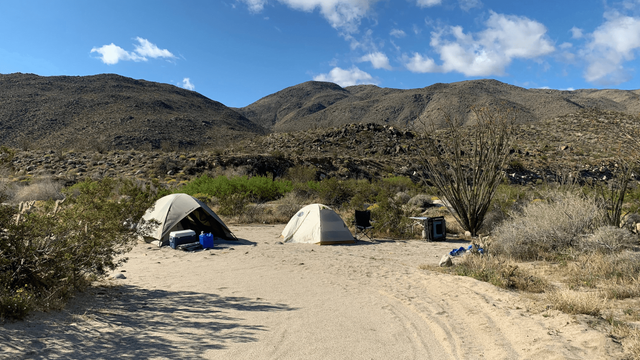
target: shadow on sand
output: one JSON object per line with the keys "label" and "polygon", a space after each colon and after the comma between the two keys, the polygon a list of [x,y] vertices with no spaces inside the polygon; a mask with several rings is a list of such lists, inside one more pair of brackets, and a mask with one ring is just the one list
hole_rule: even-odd
{"label": "shadow on sand", "polygon": [[261,300],[242,297],[228,297],[188,291],[150,290],[127,285],[105,288],[97,287],[80,294],[69,306],[72,310],[46,314],[28,320],[24,323],[5,324],[0,330],[0,359],[71,358],[75,359],[164,358],[202,358],[204,352],[224,348],[226,343],[243,343],[257,341],[256,334],[270,329],[258,324],[248,324],[242,317],[242,312],[262,312],[291,311],[295,309],[283,304],[271,303]]}

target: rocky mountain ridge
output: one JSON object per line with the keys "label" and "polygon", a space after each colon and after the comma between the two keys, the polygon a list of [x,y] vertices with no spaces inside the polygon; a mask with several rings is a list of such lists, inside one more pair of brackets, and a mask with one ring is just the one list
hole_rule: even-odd
{"label": "rocky mountain ridge", "polygon": [[[72,183],[87,178],[98,179],[105,176],[134,178],[144,181],[152,180],[168,186],[176,185],[202,174],[217,175],[258,175],[283,176],[293,166],[307,166],[315,169],[317,178],[335,177],[341,179],[372,179],[390,176],[407,176],[418,182],[426,177],[422,163],[421,142],[425,134],[384,125],[371,124],[350,124],[337,128],[284,133],[276,133],[244,140],[228,147],[202,151],[152,151],[120,150],[100,152],[92,151],[83,152],[56,150],[17,150],[8,166],[11,170],[9,180],[19,182],[41,177],[50,177],[65,183]],[[625,148],[625,135],[639,131],[640,117],[614,112],[585,109],[578,112],[538,123],[518,125],[513,157],[506,171],[507,178],[511,183],[525,185],[557,180],[569,176],[581,182],[610,180],[623,160],[632,161],[638,157],[634,148]],[[640,180],[639,174],[634,174],[635,180]]]}
{"label": "rocky mountain ridge", "polygon": [[501,105],[518,111],[518,120],[522,123],[531,123],[573,113],[586,108],[593,108],[630,114],[640,114],[640,90],[598,90],[588,89],[569,91],[542,89],[527,89],[492,80],[485,79],[464,81],[448,84],[437,83],[424,88],[407,90],[383,88],[372,85],[359,85],[342,88],[332,83],[311,81],[290,87],[265,97],[245,107],[236,110],[259,125],[273,132],[286,132],[322,128],[337,127],[351,123],[376,123],[415,129],[416,123],[424,120],[442,122],[445,113],[465,123],[473,122],[475,117],[470,108],[492,105]]}

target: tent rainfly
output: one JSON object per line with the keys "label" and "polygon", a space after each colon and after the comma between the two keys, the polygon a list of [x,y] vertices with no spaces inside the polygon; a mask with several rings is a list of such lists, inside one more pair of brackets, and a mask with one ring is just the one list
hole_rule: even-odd
{"label": "tent rainfly", "polygon": [[340,216],[327,206],[320,204],[312,204],[304,207],[297,212],[290,220],[283,231],[282,234],[285,243],[313,243],[323,245],[330,244],[353,243],[355,239]]}
{"label": "tent rainfly", "polygon": [[159,240],[161,245],[167,245],[169,242],[169,235],[171,231],[185,230],[189,229],[195,231],[197,235],[202,232],[211,233],[216,237],[231,240],[237,239],[220,218],[205,204],[199,200],[187,194],[178,193],[165,196],[156,201],[154,205],[146,211],[142,218],[145,222],[153,219],[158,222],[157,226],[153,226],[145,233],[144,240],[148,242]]}

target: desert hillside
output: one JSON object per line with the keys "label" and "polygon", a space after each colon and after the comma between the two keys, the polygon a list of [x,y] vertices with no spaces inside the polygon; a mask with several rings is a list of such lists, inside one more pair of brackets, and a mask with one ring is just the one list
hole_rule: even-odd
{"label": "desert hillside", "polygon": [[[310,81],[287,88],[263,98],[243,108],[233,109],[200,94],[171,85],[133,79],[113,74],[89,76],[59,76],[49,77],[18,73],[0,76],[0,145],[24,149],[67,149],[96,151],[119,150],[192,150],[204,149],[237,147],[245,140],[260,143],[263,135],[326,130],[331,133],[354,124],[370,124],[393,127],[398,130],[420,132],[423,121],[441,122],[445,112],[467,123],[473,122],[474,114],[470,109],[474,106],[503,105],[518,110],[518,122],[525,125],[535,125],[529,132],[544,125],[546,131],[562,137],[563,133],[555,133],[553,120],[575,114],[596,111],[613,113],[617,117],[636,116],[640,111],[640,90],[584,90],[566,91],[522,88],[491,80],[476,80],[445,84],[434,84],[423,88],[406,90],[383,88],[372,85],[360,85],[343,88],[333,83]],[[267,152],[279,148],[286,154],[296,150],[308,153],[319,146],[291,149],[292,143],[273,143],[251,151]],[[341,144],[353,142],[350,153],[367,151],[383,155],[400,150],[375,147],[357,149],[360,139],[344,139]],[[580,122],[590,116],[577,116],[563,131],[578,128],[588,130],[589,124]],[[325,144],[319,148],[324,152],[333,151]]]}
{"label": "desert hillside", "polygon": [[471,107],[501,104],[519,110],[519,120],[524,123],[541,121],[573,113],[585,108],[593,108],[630,114],[640,113],[640,90],[584,90],[567,91],[540,89],[527,89],[492,80],[472,80],[448,84],[437,83],[423,88],[406,90],[383,88],[372,85],[359,85],[342,88],[332,83],[310,81],[284,89],[237,110],[246,117],[267,129],[277,132],[299,131],[318,128],[338,127],[351,123],[375,123],[412,128],[417,119],[432,119],[441,120],[444,111],[466,123],[474,119]]}
{"label": "desert hillside", "polygon": [[5,75],[0,74],[0,145],[17,146],[36,146],[44,148],[160,148],[164,142],[183,147],[189,147],[265,133],[264,129],[219,102],[211,100],[196,92],[183,89],[176,86],[134,79],[112,74],[104,74],[92,76],[60,76],[48,77],[17,73]]}

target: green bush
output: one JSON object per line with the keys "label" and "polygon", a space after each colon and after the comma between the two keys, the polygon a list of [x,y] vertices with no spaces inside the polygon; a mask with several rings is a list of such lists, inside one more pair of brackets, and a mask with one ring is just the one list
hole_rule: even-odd
{"label": "green bush", "polygon": [[[22,318],[33,307],[45,309],[58,306],[76,291],[88,285],[90,280],[103,276],[125,261],[122,255],[129,251],[136,239],[136,223],[154,200],[154,195],[144,190],[131,181],[107,179],[98,182],[86,181],[65,190],[66,198],[56,213],[52,213],[53,201],[49,201],[45,206],[30,213],[21,215],[21,221],[15,222],[17,208],[8,206],[0,206],[0,229],[6,229],[1,233],[0,250],[0,315],[4,318]],[[144,225],[137,229],[144,232]]]}
{"label": "green bush", "polygon": [[305,185],[316,194],[320,203],[330,206],[339,206],[350,200],[353,195],[353,189],[350,185],[350,181],[342,181],[335,178],[328,178],[321,181],[310,181]]}
{"label": "green bush", "polygon": [[384,236],[403,238],[411,236],[411,221],[405,212],[401,203],[394,200],[393,195],[390,190],[389,186],[383,187],[379,188],[375,200],[375,205],[371,207],[372,211],[372,218],[375,220],[374,227],[375,232]]}
{"label": "green bush", "polygon": [[413,182],[410,178],[402,176],[395,176],[391,177],[382,179],[382,183],[389,188],[389,190],[395,193],[401,192],[405,192],[410,193],[414,192],[420,188],[420,185]]}
{"label": "green bush", "polygon": [[294,183],[305,183],[309,181],[317,181],[317,169],[311,166],[298,165],[288,169],[284,177]]}
{"label": "green bush", "polygon": [[269,177],[261,176],[248,177],[244,176],[232,178],[228,178],[225,176],[219,176],[214,178],[204,175],[191,181],[177,190],[191,195],[200,194],[206,194],[210,196],[214,196],[220,199],[221,203],[225,201],[224,199],[234,196],[236,199],[243,198],[258,202],[262,202],[275,200],[281,197],[288,192],[293,191],[293,186],[290,181],[284,180],[273,180]]}

